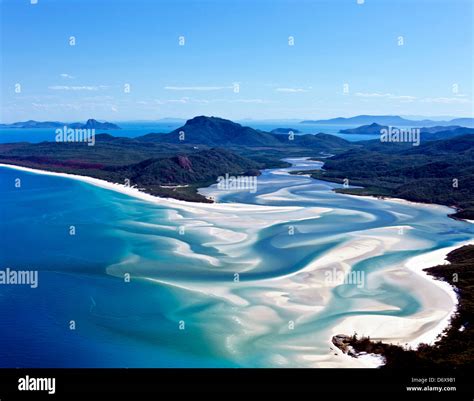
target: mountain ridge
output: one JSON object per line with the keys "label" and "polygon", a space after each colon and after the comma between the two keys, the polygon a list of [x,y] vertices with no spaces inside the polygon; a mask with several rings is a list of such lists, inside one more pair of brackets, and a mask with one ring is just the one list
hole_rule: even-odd
{"label": "mountain ridge", "polygon": [[198,116],[186,121],[184,125],[167,134],[152,133],[134,138],[138,141],[158,143],[204,145],[214,147],[270,147],[279,148],[286,147],[290,148],[297,147],[308,147],[322,151],[328,151],[333,150],[333,147],[343,148],[347,148],[351,146],[350,142],[338,137],[322,133],[314,134],[302,134],[297,136],[295,132],[287,134],[268,132],[241,125],[235,122],[217,117],[209,116]]}

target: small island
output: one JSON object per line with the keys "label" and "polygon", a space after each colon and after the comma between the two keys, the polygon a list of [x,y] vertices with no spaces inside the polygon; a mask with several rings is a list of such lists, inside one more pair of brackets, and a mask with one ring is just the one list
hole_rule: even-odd
{"label": "small island", "polygon": [[22,122],[17,122],[9,124],[0,124],[0,129],[10,128],[21,129],[35,129],[40,128],[44,129],[49,128],[61,128],[65,126],[69,128],[76,129],[91,129],[110,130],[114,130],[121,129],[118,125],[108,122],[100,122],[94,119],[89,119],[84,123],[76,122],[70,123],[54,121],[45,121],[41,122],[33,120],[30,120]]}
{"label": "small island", "polygon": [[375,123],[373,123],[369,125],[364,125],[356,128],[350,129],[344,129],[339,131],[339,133],[344,134],[370,135],[380,135],[382,130],[384,129],[388,129],[388,126],[382,125]]}
{"label": "small island", "polygon": [[270,132],[274,134],[287,134],[293,133],[298,134],[302,132],[298,130],[293,128],[277,128],[270,131]]}

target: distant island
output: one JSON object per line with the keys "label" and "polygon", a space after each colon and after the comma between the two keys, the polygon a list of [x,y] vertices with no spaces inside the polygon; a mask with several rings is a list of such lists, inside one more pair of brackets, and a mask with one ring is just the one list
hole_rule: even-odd
{"label": "distant island", "polygon": [[302,132],[298,130],[293,128],[277,128],[272,130],[269,132],[276,134],[288,134],[292,132],[295,133],[300,133]]}
{"label": "distant island", "polygon": [[39,122],[34,120],[30,120],[23,122],[17,122],[10,124],[0,124],[0,128],[15,128],[19,129],[52,128],[61,128],[65,126],[69,128],[76,129],[94,129],[109,130],[122,129],[117,125],[112,123],[106,122],[100,122],[94,119],[90,119],[85,123],[76,122],[72,123],[69,123],[53,121],[49,121]]}
{"label": "distant island", "polygon": [[322,120],[305,120],[300,122],[304,124],[339,125],[369,125],[373,123],[389,126],[412,126],[423,127],[432,126],[453,125],[457,125],[467,127],[474,127],[474,118],[458,118],[447,121],[436,121],[427,119],[419,120],[411,120],[399,116],[379,115],[360,115],[347,118],[341,117]]}
{"label": "distant island", "polygon": [[368,135],[380,135],[382,129],[388,129],[388,126],[381,125],[376,123],[373,123],[369,125],[364,125],[356,128],[348,129],[343,129],[339,131],[339,133],[346,134]]}
{"label": "distant island", "polygon": [[[474,128],[470,128],[458,126],[444,126],[424,127],[418,128],[422,141],[428,141],[452,138],[458,136],[468,134],[474,134]],[[390,130],[410,130],[410,128],[404,127],[400,128],[381,125],[373,122],[372,124],[350,129],[343,129],[338,132],[342,134],[357,135],[380,135],[385,131]]]}

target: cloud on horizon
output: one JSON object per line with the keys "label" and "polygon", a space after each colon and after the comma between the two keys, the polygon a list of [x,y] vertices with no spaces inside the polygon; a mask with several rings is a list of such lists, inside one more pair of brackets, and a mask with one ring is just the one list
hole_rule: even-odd
{"label": "cloud on horizon", "polygon": [[68,79],[73,79],[75,78],[71,75],[66,73],[62,73],[61,72],[60,77]]}
{"label": "cloud on horizon", "polygon": [[60,85],[56,85],[54,86],[49,86],[48,89],[53,90],[77,91],[96,91],[101,89],[105,89],[108,87],[103,85],[95,86],[74,86]]}
{"label": "cloud on horizon", "polygon": [[233,86],[165,86],[164,88],[165,90],[182,91],[215,91],[229,89],[233,89]]}
{"label": "cloud on horizon", "polygon": [[308,90],[307,89],[299,88],[276,88],[275,90],[276,92],[287,93],[297,93],[308,92]]}

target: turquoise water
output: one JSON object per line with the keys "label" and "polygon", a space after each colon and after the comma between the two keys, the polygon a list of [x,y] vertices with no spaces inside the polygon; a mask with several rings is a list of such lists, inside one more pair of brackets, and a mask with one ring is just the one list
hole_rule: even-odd
{"label": "turquoise water", "polygon": [[[153,203],[71,179],[30,173],[0,167],[0,269],[39,270],[39,286],[35,289],[19,285],[0,285],[0,365],[6,367],[170,367],[221,367],[314,366],[304,355],[330,358],[328,339],[331,328],[343,319],[351,316],[374,315],[412,317],[424,310],[417,289],[408,289],[414,277],[408,276],[405,281],[391,281],[382,273],[415,255],[471,239],[474,235],[473,224],[447,219],[448,207],[416,205],[339,195],[330,190],[338,185],[286,174],[293,169],[316,168],[318,163],[295,159],[293,168],[265,171],[258,179],[258,192],[224,192],[212,187],[201,191],[217,196],[219,205],[205,205],[159,200]],[[364,271],[366,281],[360,288],[349,283],[335,284],[324,282],[324,271],[340,266],[335,261],[324,265],[323,260],[340,249],[365,238],[380,242],[384,238],[399,242],[378,253],[366,253],[356,260],[348,261],[353,271]],[[388,307],[378,310],[369,307],[372,301]],[[16,178],[21,178],[21,189],[14,186]],[[289,321],[296,322],[295,329],[288,330]],[[397,231],[399,226],[406,227],[402,236]],[[75,235],[70,235],[70,226],[75,226]],[[70,330],[70,321],[75,321],[75,330]],[[130,283],[123,278],[130,274]]]}

